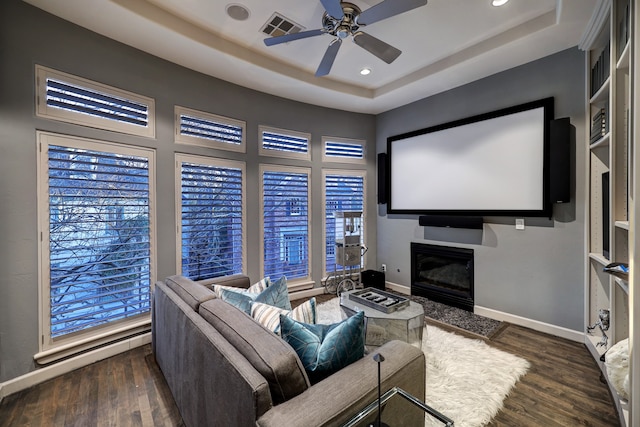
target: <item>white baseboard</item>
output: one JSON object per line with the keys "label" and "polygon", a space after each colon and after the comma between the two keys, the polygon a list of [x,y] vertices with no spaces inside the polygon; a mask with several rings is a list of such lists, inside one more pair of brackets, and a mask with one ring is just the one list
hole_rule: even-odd
{"label": "white baseboard", "polygon": [[385,287],[405,295],[410,295],[411,291],[410,287],[393,283],[391,282],[385,282]]}
{"label": "white baseboard", "polygon": [[33,371],[0,384],[0,403],[7,396],[41,383],[90,364],[124,352],[147,344],[151,342],[151,333],[148,332],[143,334],[96,349],[88,352]]}
{"label": "white baseboard", "polygon": [[537,331],[546,333],[573,341],[584,343],[585,338],[585,334],[582,332],[538,321],[515,315],[475,305],[474,308],[474,313],[480,315],[493,319],[507,322],[532,329]]}
{"label": "white baseboard", "polygon": [[[573,330],[511,314],[476,305],[474,308],[474,313],[485,317],[514,324],[574,341],[584,343],[585,335],[583,332]],[[410,287],[390,282],[386,282],[386,287],[406,295],[411,295]]]}

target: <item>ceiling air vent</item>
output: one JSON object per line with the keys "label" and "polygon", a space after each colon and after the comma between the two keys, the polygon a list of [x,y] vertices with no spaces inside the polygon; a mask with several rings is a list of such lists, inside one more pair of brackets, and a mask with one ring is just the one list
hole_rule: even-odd
{"label": "ceiling air vent", "polygon": [[305,28],[300,25],[295,23],[291,20],[276,12],[272,16],[266,23],[263,27],[261,31],[266,34],[270,36],[279,36],[288,34],[297,33]]}

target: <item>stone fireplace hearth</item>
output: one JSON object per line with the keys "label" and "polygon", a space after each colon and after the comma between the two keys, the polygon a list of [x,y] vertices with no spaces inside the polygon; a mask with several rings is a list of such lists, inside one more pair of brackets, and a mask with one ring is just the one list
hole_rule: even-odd
{"label": "stone fireplace hearth", "polygon": [[449,247],[411,242],[411,294],[425,297],[434,301],[463,309],[469,311],[473,311],[474,303],[474,256],[473,249]]}

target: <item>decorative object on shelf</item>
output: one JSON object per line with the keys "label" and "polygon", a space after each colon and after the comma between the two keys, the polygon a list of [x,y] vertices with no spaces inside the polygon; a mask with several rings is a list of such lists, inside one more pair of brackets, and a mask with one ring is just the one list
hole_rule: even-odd
{"label": "decorative object on shelf", "polygon": [[328,275],[325,281],[325,291],[328,293],[334,293],[339,296],[344,292],[360,288],[361,274],[363,267],[363,257],[368,249],[362,239],[362,211],[334,211],[335,225],[335,260],[333,273]]}
{"label": "decorative object on shelf", "polygon": [[390,313],[401,309],[409,305],[409,299],[404,297],[379,290],[371,287],[359,291],[348,294],[350,299],[366,306],[385,313]]}
{"label": "decorative object on shelf", "polygon": [[608,109],[608,104],[603,107],[599,108],[595,114],[592,118],[592,123],[590,137],[590,143],[593,144],[597,142],[606,135],[609,130]]}
{"label": "decorative object on shelf", "polygon": [[618,25],[618,56],[621,56],[623,51],[626,46],[629,39],[630,33],[629,23],[630,21],[630,7],[628,1],[624,8],[624,13],[621,13],[621,18]]}
{"label": "decorative object on shelf", "polygon": [[386,423],[381,422],[381,363],[386,359],[379,353],[375,353],[373,356],[373,360],[377,362],[378,376],[378,409],[377,418],[376,422],[370,425],[370,427],[390,427]]}
{"label": "decorative object on shelf", "polygon": [[598,315],[598,321],[592,326],[587,326],[587,332],[590,333],[598,326],[602,334],[602,338],[595,346],[602,346],[606,348],[608,343],[608,337],[605,332],[609,329],[610,323],[610,311],[606,309],[600,309]]}
{"label": "decorative object on shelf", "polygon": [[603,271],[607,273],[611,274],[628,282],[629,274],[629,265],[625,263],[619,263],[615,262],[611,263],[604,267]]}
{"label": "decorative object on shelf", "polygon": [[613,345],[605,354],[605,365],[609,379],[613,385],[617,393],[624,399],[628,399],[629,397],[630,386],[629,381],[629,339],[627,338]]}
{"label": "decorative object on shelf", "polygon": [[602,86],[608,78],[610,73],[610,42],[607,42],[607,44],[603,49],[595,63],[591,69],[591,96],[593,96]]}

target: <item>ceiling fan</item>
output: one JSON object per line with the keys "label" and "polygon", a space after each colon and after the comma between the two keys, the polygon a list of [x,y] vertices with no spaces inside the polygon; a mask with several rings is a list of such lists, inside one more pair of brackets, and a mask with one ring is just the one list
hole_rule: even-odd
{"label": "ceiling fan", "polygon": [[398,49],[360,30],[359,28],[405,12],[427,4],[427,0],[384,0],[376,5],[364,11],[354,4],[337,0],[320,0],[325,10],[322,19],[322,28],[268,38],[264,40],[265,45],[270,46],[325,34],[329,34],[335,37],[330,43],[315,74],[319,77],[329,74],[340,47],[343,39],[352,36],[354,42],[388,64],[392,63],[402,52]]}

